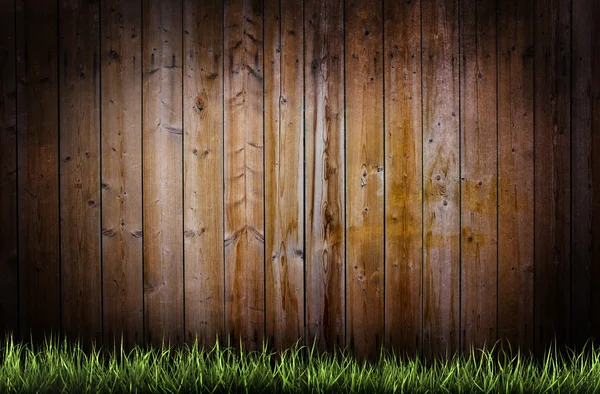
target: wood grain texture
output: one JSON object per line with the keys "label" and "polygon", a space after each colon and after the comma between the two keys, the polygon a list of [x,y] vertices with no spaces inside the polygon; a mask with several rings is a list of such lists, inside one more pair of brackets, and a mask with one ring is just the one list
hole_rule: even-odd
{"label": "wood grain texture", "polygon": [[213,346],[218,335],[221,344],[225,334],[224,327],[223,189],[223,55],[222,45],[223,6],[221,1],[200,2],[184,0],[184,125],[184,193],[185,291],[186,309],[185,313],[186,341],[192,342],[197,338],[200,346]]}
{"label": "wood grain texture", "polygon": [[533,349],[533,218],[534,214],[533,126],[533,3],[515,0],[498,3],[498,200],[498,336],[505,350]]}
{"label": "wood grain texture", "polygon": [[291,0],[266,0],[265,5],[265,165],[265,254],[268,258],[265,265],[266,333],[269,342],[279,348],[288,348],[304,338],[304,155],[303,77],[304,65],[303,2]]}
{"label": "wood grain texture", "polygon": [[59,13],[60,143],[60,189],[61,245],[61,275],[62,327],[66,335],[74,339],[80,337],[86,347],[92,342],[99,343],[102,339],[101,259],[100,252],[100,122],[99,1],[59,1]]}
{"label": "wood grain texture", "polygon": [[600,79],[595,71],[600,68],[600,3],[591,0],[573,2],[572,29],[572,119],[571,123],[572,139],[572,165],[571,169],[572,185],[572,267],[571,329],[572,343],[580,349],[590,337],[600,338],[600,319],[595,311],[600,310],[600,290],[594,283],[600,274],[597,263],[600,259],[600,245],[597,241],[600,236],[599,216],[600,208],[600,158]]}
{"label": "wood grain texture", "polygon": [[497,332],[497,264],[497,124],[496,0],[464,0],[461,4],[461,69],[461,216],[461,350],[468,354],[474,348],[492,347],[496,340]]}
{"label": "wood grain texture", "polygon": [[17,131],[18,145],[19,245],[19,313],[21,337],[27,339],[31,335],[34,341],[43,340],[45,333],[57,334],[60,327],[60,303],[59,208],[59,148],[58,123],[57,4],[56,0],[28,0],[17,2]]}
{"label": "wood grain texture", "polygon": [[535,215],[534,235],[535,255],[535,332],[534,336],[536,353],[540,354],[556,339],[558,346],[564,346],[570,335],[570,139],[570,0],[537,0],[535,4],[534,53],[534,77],[535,161]]}
{"label": "wood grain texture", "polygon": [[347,244],[346,255],[347,260],[346,279],[347,325],[346,332],[347,344],[357,357],[373,360],[378,357],[384,334],[384,293],[384,163],[383,118],[383,65],[382,52],[383,26],[382,3],[374,0],[364,1],[347,0],[345,5],[346,41],[345,57],[346,81],[346,219]]}
{"label": "wood grain texture", "polygon": [[460,245],[459,122],[459,88],[458,1],[422,0],[423,122],[423,185],[424,289],[424,355],[428,358],[458,351],[459,341],[459,291]]}
{"label": "wood grain texture", "polygon": [[0,331],[5,335],[9,334],[18,337],[18,259],[17,192],[16,108],[16,83],[15,2],[11,0],[0,0],[0,35],[2,39],[0,43],[0,191],[0,250]]}
{"label": "wood grain texture", "polygon": [[387,349],[404,352],[410,357],[422,351],[422,200],[422,132],[421,59],[421,1],[399,2],[387,0],[384,5],[385,59],[384,67],[385,81],[385,112],[386,208],[385,315],[385,344]]}
{"label": "wood grain texture", "polygon": [[183,190],[182,173],[183,153],[182,80],[183,76],[182,27],[182,0],[167,2],[156,0],[144,0],[143,5],[143,174],[144,260],[144,299],[145,339],[148,344],[160,346],[164,340],[165,344],[179,345],[184,341],[183,276],[183,208],[182,204]]}
{"label": "wood grain texture", "polygon": [[320,351],[332,352],[345,346],[345,297],[344,293],[345,275],[344,269],[345,255],[345,212],[344,189],[345,176],[344,157],[345,129],[344,116],[344,59],[343,0],[306,0],[304,5],[305,33],[305,141],[306,166],[305,170],[306,254],[306,308],[307,344],[316,346]]}
{"label": "wood grain texture", "polygon": [[264,277],[264,184],[263,178],[264,158],[263,150],[264,136],[262,111],[263,107],[263,4],[261,0],[232,0],[225,3],[224,44],[226,52],[224,82],[225,113],[224,117],[225,183],[225,263],[226,267],[225,294],[226,331],[234,346],[241,343],[244,348],[259,350],[262,346],[265,334]]}
{"label": "wood grain texture", "polygon": [[101,91],[102,153],[102,238],[103,328],[104,342],[111,350],[114,344],[117,348],[122,344],[127,349],[143,344],[143,260],[142,223],[142,69],[141,2],[112,0],[101,2],[101,61],[102,83]]}

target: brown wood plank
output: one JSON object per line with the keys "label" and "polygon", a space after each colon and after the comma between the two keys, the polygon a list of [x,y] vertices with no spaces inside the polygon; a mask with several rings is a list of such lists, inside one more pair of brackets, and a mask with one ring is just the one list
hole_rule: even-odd
{"label": "brown wood plank", "polygon": [[21,338],[29,338],[30,333],[35,341],[44,340],[44,334],[57,334],[60,328],[59,225],[59,173],[58,169],[59,153],[58,121],[57,0],[19,0],[17,4],[17,134],[19,147],[18,152],[19,238],[19,292],[20,308],[19,313]]}
{"label": "brown wood plank", "polygon": [[423,92],[423,171],[424,273],[424,356],[428,357],[458,352],[459,340],[459,268],[460,263],[459,170],[459,90],[458,1],[422,0],[422,45],[423,73],[422,78]]}
{"label": "brown wood plank", "polygon": [[504,349],[532,349],[533,343],[533,148],[533,3],[519,0],[498,2],[498,194],[498,335]]}
{"label": "brown wood plank", "polygon": [[143,180],[144,254],[144,298],[145,342],[155,346],[166,344],[178,345],[184,341],[183,278],[183,217],[182,146],[183,142],[182,93],[183,63],[182,40],[182,0],[166,2],[157,0],[145,0],[142,5],[143,15]]}
{"label": "brown wood plank", "polygon": [[385,344],[387,349],[405,353],[411,357],[422,350],[422,166],[422,117],[421,94],[421,1],[401,2],[387,0],[384,5],[385,56],[384,60],[385,88],[385,112],[386,208],[385,317]]}
{"label": "brown wood plank", "polygon": [[0,35],[2,39],[0,43],[0,191],[0,250],[0,331],[5,335],[18,336],[18,258],[17,251],[18,247],[17,232],[17,157],[16,134],[16,90],[15,23],[15,2],[11,0],[1,0],[0,5]]}
{"label": "brown wood plank", "polygon": [[68,3],[60,1],[59,14],[60,142],[60,183],[62,328],[70,339],[80,338],[86,347],[92,342],[99,343],[102,339],[102,319],[100,237],[100,116],[99,17],[99,1],[76,0]]}
{"label": "brown wood plank", "polygon": [[346,76],[346,149],[347,247],[346,294],[347,310],[347,343],[357,358],[375,359],[379,354],[384,332],[384,276],[384,172],[383,105],[383,80],[382,39],[383,19],[381,2],[373,0],[363,1],[347,0],[345,8],[346,38],[345,60]]}
{"label": "brown wood plank", "polygon": [[287,0],[266,0],[265,8],[265,120],[265,255],[269,257],[265,266],[266,294],[266,336],[277,349],[289,348],[304,337],[304,163],[303,72],[304,68],[303,53],[303,5],[301,1]]}
{"label": "brown wood plank", "polygon": [[227,335],[235,346],[241,343],[245,349],[261,349],[265,335],[264,286],[264,236],[263,133],[263,39],[262,35],[263,5],[262,0],[232,0],[225,3],[224,44],[226,53],[224,78],[225,120],[224,128],[225,172],[225,264],[226,268],[225,293],[226,303],[225,307]]}
{"label": "brown wood plank", "polygon": [[496,137],[497,133],[497,108],[496,1],[484,0],[464,0],[461,4],[461,130],[461,272],[461,351],[470,354],[473,348],[492,347],[496,341],[497,327],[496,315],[497,309],[497,153]]}
{"label": "brown wood plank", "polygon": [[305,125],[306,183],[305,187],[306,237],[306,306],[307,346],[315,345],[318,350],[331,352],[345,346],[345,321],[344,272],[345,250],[344,234],[345,218],[344,185],[345,176],[344,159],[344,59],[343,0],[305,0]]}
{"label": "brown wood plank", "polygon": [[558,346],[564,346],[569,337],[570,304],[570,99],[570,2],[566,0],[537,0],[535,4],[534,53],[535,106],[534,110],[535,144],[534,148],[535,194],[534,242],[535,248],[535,308],[535,350],[538,355],[556,338]]}
{"label": "brown wood plank", "polygon": [[224,337],[224,297],[223,232],[223,56],[222,44],[223,6],[221,1],[215,0],[201,2],[190,0],[184,0],[184,123],[185,127],[184,144],[184,192],[185,292],[186,308],[185,315],[186,341],[193,342],[197,338],[200,346],[213,346],[217,337],[221,343]]}
{"label": "brown wood plank", "polygon": [[591,312],[600,310],[600,289],[594,283],[594,279],[600,277],[600,271],[597,263],[600,259],[600,216],[600,194],[597,190],[600,186],[600,86],[600,79],[594,71],[600,69],[600,3],[592,0],[573,1],[572,72],[572,165],[571,169],[572,185],[572,290],[571,311],[572,343],[580,349],[590,337],[600,338],[600,320],[598,313]]}
{"label": "brown wood plank", "polygon": [[141,54],[141,2],[112,0],[106,0],[101,3],[102,34],[101,38],[102,106],[102,203],[103,325],[104,344],[111,350],[114,344],[119,348],[122,338],[124,348],[129,349],[136,344],[143,345],[143,246],[141,234],[142,228],[142,149]]}

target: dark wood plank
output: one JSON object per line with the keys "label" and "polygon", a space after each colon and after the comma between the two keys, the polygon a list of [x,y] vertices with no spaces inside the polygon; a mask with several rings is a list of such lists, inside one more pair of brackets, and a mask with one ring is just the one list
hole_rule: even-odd
{"label": "dark wood plank", "polygon": [[184,192],[185,292],[186,308],[185,315],[186,341],[193,342],[197,338],[200,346],[213,347],[217,336],[221,344],[225,334],[224,327],[223,202],[223,54],[222,46],[223,8],[221,0],[202,1],[184,0],[184,123],[185,127],[184,142]]}
{"label": "dark wood plank", "polygon": [[86,348],[92,342],[99,343],[102,339],[102,320],[100,234],[100,126],[99,1],[76,0],[69,2],[61,1],[59,5],[59,15],[60,141],[60,207],[61,229],[61,281],[62,327],[66,335],[73,339],[80,338]]}
{"label": "dark wood plank", "polygon": [[384,156],[383,119],[383,31],[382,3],[374,0],[363,1],[347,0],[345,5],[346,41],[345,57],[346,79],[346,146],[347,250],[346,285],[347,339],[350,349],[358,359],[364,358],[372,360],[379,356],[380,347],[383,343],[384,325],[384,271]]}
{"label": "dark wood plank", "polygon": [[532,349],[533,343],[533,178],[533,10],[532,3],[519,0],[498,2],[498,199],[498,335],[504,350]]}
{"label": "dark wood plank", "polygon": [[572,70],[572,117],[571,121],[572,139],[572,165],[571,169],[572,185],[572,277],[571,324],[572,344],[580,348],[591,338],[600,338],[600,314],[590,312],[600,310],[600,288],[593,283],[600,275],[600,271],[597,263],[600,259],[600,216],[600,193],[598,189],[600,185],[600,81],[596,72],[600,67],[600,3],[592,0],[573,1]]}
{"label": "dark wood plank", "polygon": [[345,346],[345,321],[344,272],[345,250],[344,234],[345,218],[344,183],[345,179],[344,156],[344,59],[343,0],[306,0],[304,5],[305,29],[305,117],[306,191],[305,195],[306,229],[306,306],[307,346],[315,345],[319,350],[331,352]]}
{"label": "dark wood plank", "polygon": [[101,25],[102,119],[102,215],[103,333],[105,346],[111,349],[115,344],[118,349],[122,338],[124,348],[129,349],[136,344],[143,345],[143,284],[142,201],[142,123],[141,24],[141,2],[131,1],[108,0],[101,3]]}
{"label": "dark wood plank", "polygon": [[424,241],[424,346],[423,351],[426,358],[457,352],[459,348],[459,303],[460,233],[459,164],[459,88],[458,1],[422,0],[423,122],[423,175],[424,199],[423,203]]}
{"label": "dark wood plank", "polygon": [[183,76],[182,27],[182,0],[166,2],[157,0],[144,0],[143,5],[143,180],[144,254],[144,311],[146,343],[160,347],[161,343],[176,345],[181,344],[184,339],[183,278],[183,211],[182,200],[183,194],[182,169],[183,155],[182,80]]}
{"label": "dark wood plank", "polygon": [[385,344],[387,349],[402,352],[411,357],[422,350],[422,229],[422,130],[421,81],[421,1],[401,2],[390,0],[385,2],[384,16],[385,48],[384,52],[385,96],[385,114],[386,206],[385,317]]}
{"label": "dark wood plank", "polygon": [[475,348],[492,347],[496,341],[497,327],[496,315],[497,309],[497,147],[497,111],[496,0],[464,0],[461,4],[461,68],[461,235],[461,351],[469,354]]}
{"label": "dark wood plank", "polygon": [[16,134],[16,94],[15,19],[15,2],[11,0],[1,0],[0,5],[0,35],[2,39],[0,43],[0,191],[0,250],[0,331],[5,335],[9,334],[18,337],[18,257],[17,253],[18,245],[17,235],[18,231],[17,222],[17,157]]}
{"label": "dark wood plank", "polygon": [[269,257],[265,265],[266,294],[266,336],[277,349],[289,348],[304,336],[304,160],[303,73],[304,69],[303,52],[303,2],[292,0],[266,0],[265,7],[265,148],[265,255]]}
{"label": "dark wood plank", "polygon": [[535,256],[535,308],[535,351],[539,355],[556,339],[558,346],[564,346],[569,337],[570,307],[570,103],[570,0],[537,0],[535,4],[534,53],[535,106],[534,110],[535,142],[534,151],[535,165],[535,217],[534,234]]}
{"label": "dark wood plank", "polygon": [[59,148],[58,123],[57,0],[19,0],[17,4],[17,93],[18,166],[19,224],[19,310],[21,338],[28,338],[32,336],[34,341],[43,340],[45,334],[57,334],[60,328],[59,225]]}
{"label": "dark wood plank", "polygon": [[263,5],[262,0],[232,0],[225,3],[224,44],[226,52],[224,82],[225,114],[224,136],[225,152],[225,252],[226,277],[225,286],[227,334],[235,347],[241,342],[245,349],[261,349],[265,335],[264,286],[264,225],[263,144],[264,140],[263,123],[263,39],[262,35]]}

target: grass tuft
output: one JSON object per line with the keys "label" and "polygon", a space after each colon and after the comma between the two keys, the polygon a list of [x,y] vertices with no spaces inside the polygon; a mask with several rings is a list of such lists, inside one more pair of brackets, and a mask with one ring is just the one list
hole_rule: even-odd
{"label": "grass tuft", "polygon": [[600,393],[600,352],[592,345],[578,353],[569,349],[565,353],[552,346],[540,360],[498,349],[474,349],[466,356],[453,356],[426,362],[416,358],[400,357],[392,352],[382,351],[377,362],[356,361],[350,355],[319,353],[314,348],[296,345],[280,352],[270,351],[265,344],[260,352],[220,346],[218,342],[210,350],[200,347],[197,340],[191,345],[185,344],[180,350],[164,347],[143,349],[137,346],[127,353],[123,348],[97,349],[93,346],[90,352],[84,352],[78,342],[73,344],[46,338],[42,346],[36,347],[30,343],[15,343],[10,335],[0,346],[0,393]]}

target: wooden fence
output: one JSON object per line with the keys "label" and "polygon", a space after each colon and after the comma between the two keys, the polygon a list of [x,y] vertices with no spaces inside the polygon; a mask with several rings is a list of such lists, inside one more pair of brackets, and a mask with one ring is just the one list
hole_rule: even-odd
{"label": "wooden fence", "polygon": [[278,348],[290,346],[299,338],[324,350],[347,346],[359,357],[377,357],[380,347],[425,355],[458,352],[500,340],[539,353],[552,341],[573,346],[600,336],[600,257],[600,4],[595,0],[197,0],[0,0],[0,327],[24,338],[52,332],[108,344],[122,333],[125,345],[198,342],[211,347],[216,337],[240,338],[246,348],[259,349],[266,338]]}

